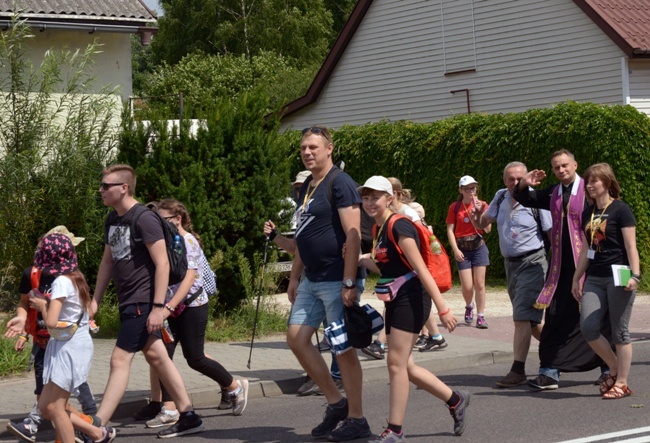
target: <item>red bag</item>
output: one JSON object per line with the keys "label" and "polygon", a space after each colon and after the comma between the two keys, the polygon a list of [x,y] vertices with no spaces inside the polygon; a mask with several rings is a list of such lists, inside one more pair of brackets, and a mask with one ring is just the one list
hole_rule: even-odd
{"label": "red bag", "polygon": [[[388,219],[387,231],[389,240],[394,244],[400,254],[401,259],[408,267],[412,269],[393,235],[392,227],[395,220],[403,218],[412,223],[417,230],[420,242],[420,252],[424,261],[441,293],[448,291],[452,286],[452,278],[451,267],[449,257],[446,251],[435,235],[430,232],[428,228],[421,224],[413,223],[409,218],[399,214],[395,214]],[[376,225],[373,229],[373,235],[375,235]]]}
{"label": "red bag", "polygon": [[[50,338],[49,331],[45,328],[38,328],[38,313],[35,309],[29,308],[28,310],[28,314],[25,328],[27,333],[33,336],[34,340],[41,348],[45,349]],[[39,291],[41,272],[41,270],[35,266],[33,266],[31,272],[30,278],[31,282],[31,288],[30,295],[40,296],[49,297],[49,294],[44,294]]]}

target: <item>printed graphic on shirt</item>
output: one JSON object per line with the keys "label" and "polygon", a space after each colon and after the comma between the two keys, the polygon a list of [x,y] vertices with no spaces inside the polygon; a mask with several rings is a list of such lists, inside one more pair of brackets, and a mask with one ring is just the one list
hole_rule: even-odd
{"label": "printed graphic on shirt", "polygon": [[132,254],[130,241],[131,237],[130,230],[130,226],[126,225],[120,225],[118,226],[110,226],[109,228],[108,243],[110,247],[113,261],[124,260],[129,260],[132,258]]}
{"label": "printed graphic on shirt", "polygon": [[596,219],[587,223],[586,232],[587,237],[590,241],[593,235],[592,245],[600,252],[600,243],[607,240],[606,234],[607,220],[607,214],[603,214],[603,215]]}
{"label": "printed graphic on shirt", "polygon": [[309,213],[309,207],[311,203],[315,200],[312,198],[302,207],[297,209],[295,215],[297,221],[297,225],[296,230],[294,236],[295,238],[299,237],[300,233],[316,218]]}
{"label": "printed graphic on shirt", "polygon": [[378,263],[388,263],[389,259],[388,258],[388,248],[382,245],[383,241],[384,240],[380,238],[374,251],[375,253],[375,261]]}

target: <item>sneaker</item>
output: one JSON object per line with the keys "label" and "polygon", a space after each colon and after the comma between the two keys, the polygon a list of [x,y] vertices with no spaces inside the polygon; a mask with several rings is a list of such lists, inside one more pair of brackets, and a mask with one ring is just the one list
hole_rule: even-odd
{"label": "sneaker", "polygon": [[435,351],[443,350],[448,347],[448,343],[447,343],[443,336],[439,339],[434,339],[430,335],[425,345],[419,349],[420,352]]}
{"label": "sneaker", "polygon": [[317,395],[318,386],[316,384],[309,376],[306,376],[303,384],[299,388],[297,392],[297,396],[306,396]]}
{"label": "sneaker", "polygon": [[168,410],[163,406],[161,411],[155,418],[150,420],[146,422],[146,427],[151,428],[156,428],[174,424],[178,421],[180,415],[177,410]]}
{"label": "sneaker", "polygon": [[414,349],[419,349],[423,347],[427,342],[430,337],[424,334],[420,334],[418,337],[418,338],[414,345]]}
{"label": "sneaker", "polygon": [[471,324],[474,318],[474,304],[473,302],[469,305],[471,306],[466,306],[465,311],[464,319],[466,324]]}
{"label": "sneaker", "polygon": [[318,350],[320,352],[325,352],[330,350],[330,347],[325,337],[323,337],[323,339],[316,345],[315,346]]}
{"label": "sneaker", "polygon": [[100,440],[96,443],[111,443],[116,437],[116,433],[117,435],[116,429],[111,427],[102,427],[105,433],[105,437]]}
{"label": "sneaker", "polygon": [[217,407],[218,410],[228,410],[232,409],[232,405],[230,397],[226,389],[222,389],[221,392],[221,399],[219,404]]}
{"label": "sneaker", "polygon": [[598,379],[594,382],[594,385],[598,385],[599,386],[603,384],[609,378],[610,372],[602,372]]}
{"label": "sneaker", "polygon": [[[333,378],[334,381],[336,386],[339,391],[339,392],[344,393],[345,391],[343,384],[341,379],[337,378]],[[314,394],[320,396],[324,395],[324,394],[318,385],[314,384]]]}
{"label": "sneaker", "polygon": [[38,427],[32,423],[32,422],[29,418],[25,418],[22,422],[18,423],[10,422],[7,425],[7,430],[14,435],[23,441],[32,442],[36,441],[35,437],[38,430]]}
{"label": "sneaker", "polygon": [[328,405],[323,416],[323,421],[311,431],[311,435],[316,438],[321,438],[326,436],[335,429],[340,421],[347,418],[348,410],[348,406],[347,399],[344,398],[344,405],[338,409]]}
{"label": "sneaker", "polygon": [[536,378],[528,380],[528,385],[533,388],[537,390],[551,390],[558,389],[559,386],[557,381],[545,375],[540,374]]}
{"label": "sneaker", "polygon": [[329,433],[327,440],[332,442],[336,442],[352,440],[369,437],[371,433],[369,425],[365,418],[358,419],[350,418],[345,418],[338,427]]}
{"label": "sneaker", "polygon": [[486,320],[484,316],[482,315],[478,315],[477,317],[476,324],[476,328],[481,329],[488,329],[488,325]]}
{"label": "sneaker", "polygon": [[200,417],[200,416],[193,411],[190,411],[184,414],[181,414],[177,423],[170,427],[157,433],[158,438],[168,438],[201,432],[204,430],[204,426]]}
{"label": "sneaker", "polygon": [[241,389],[238,394],[230,394],[231,401],[232,407],[233,415],[237,416],[241,415],[244,411],[246,407],[247,403],[249,383],[247,379],[243,378],[241,379],[237,379],[238,384],[240,385]]}
{"label": "sneaker", "polygon": [[470,402],[470,396],[469,392],[465,391],[455,391],[460,398],[460,400],[458,404],[452,407],[450,405],[449,410],[451,415],[454,420],[454,433],[458,436],[462,435],[465,429],[465,413],[468,406]]}
{"label": "sneaker", "polygon": [[525,374],[519,374],[511,371],[505,376],[496,382],[496,386],[502,388],[507,388],[519,386],[527,384],[527,379]]}
{"label": "sneaker", "polygon": [[363,353],[372,357],[376,359],[384,359],[385,352],[380,341],[376,340],[366,348],[362,348]]}
{"label": "sneaker", "polygon": [[399,443],[406,442],[406,439],[404,437],[404,433],[402,432],[398,434],[391,430],[387,428],[377,439],[371,441],[370,443]]}
{"label": "sneaker", "polygon": [[146,420],[150,420],[154,418],[161,412],[162,406],[161,402],[150,401],[147,405],[143,407],[140,411],[133,415],[133,419],[139,421]]}
{"label": "sneaker", "polygon": [[94,443],[94,440],[90,437],[80,431],[75,431],[75,442],[78,443]]}

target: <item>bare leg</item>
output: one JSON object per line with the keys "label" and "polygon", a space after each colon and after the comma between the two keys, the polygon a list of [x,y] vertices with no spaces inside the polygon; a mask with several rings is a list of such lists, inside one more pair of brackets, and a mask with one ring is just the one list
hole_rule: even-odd
{"label": "bare leg", "polygon": [[389,417],[388,422],[395,425],[402,425],[404,421],[409,395],[409,381],[408,366],[414,343],[417,339],[417,335],[404,331],[393,328],[391,332],[391,345],[387,360],[387,365],[389,373],[390,383]]}
{"label": "bare leg", "polygon": [[617,344],[616,347],[617,352],[616,353],[618,366],[617,367],[618,372],[617,375],[617,380],[616,384],[621,386],[628,384],[628,378],[631,366],[632,360],[632,343],[627,343],[625,344]]}
{"label": "bare leg", "polygon": [[179,412],[185,412],[193,410],[191,403],[182,378],[180,374],[169,356],[161,339],[151,334],[143,350],[145,358],[151,367],[153,367],[178,408]]}
{"label": "bare leg", "polygon": [[465,301],[466,306],[468,306],[472,303],[473,299],[473,292],[472,269],[466,269],[459,272],[459,276],[461,284],[462,295]]}
{"label": "bare leg", "polygon": [[350,348],[349,350],[337,356],[338,362],[340,367],[342,380],[348,400],[348,416],[352,418],[363,418],[362,397],[362,370],[355,348]]}
{"label": "bare leg", "polygon": [[75,441],[74,430],[69,413],[66,408],[70,393],[51,382],[44,386],[39,403],[39,409],[41,410],[43,417],[53,422],[55,428],[56,438],[64,443],[71,443]]}
{"label": "bare leg", "polygon": [[485,284],[486,266],[479,266],[472,268],[473,275],[473,279],[476,301],[477,309],[477,313],[485,313],[486,303],[486,289]]}
{"label": "bare leg", "polygon": [[524,362],[526,361],[531,343],[532,331],[529,321],[514,321],[514,327],[515,325],[514,333],[513,346],[514,360]]}
{"label": "bare leg", "polygon": [[103,398],[98,411],[97,415],[101,420],[103,426],[109,421],[123,396],[127,387],[130,375],[130,370],[134,354],[117,347],[115,347],[111,357],[109,378],[105,389]]}

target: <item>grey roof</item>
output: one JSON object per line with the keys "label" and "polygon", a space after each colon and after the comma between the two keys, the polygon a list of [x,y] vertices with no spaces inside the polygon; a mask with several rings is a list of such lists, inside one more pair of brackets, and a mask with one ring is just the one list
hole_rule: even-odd
{"label": "grey roof", "polygon": [[18,12],[22,12],[23,16],[28,19],[37,19],[93,22],[100,21],[135,23],[147,24],[156,21],[156,14],[147,7],[142,0],[0,0],[0,17],[6,17]]}

